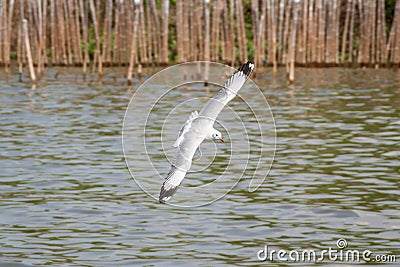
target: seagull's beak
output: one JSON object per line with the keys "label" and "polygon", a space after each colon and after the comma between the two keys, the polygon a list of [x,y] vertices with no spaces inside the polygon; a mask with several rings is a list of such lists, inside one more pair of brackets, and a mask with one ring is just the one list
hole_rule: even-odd
{"label": "seagull's beak", "polygon": [[224,142],[224,139],[223,138],[219,138],[220,141],[223,142]]}

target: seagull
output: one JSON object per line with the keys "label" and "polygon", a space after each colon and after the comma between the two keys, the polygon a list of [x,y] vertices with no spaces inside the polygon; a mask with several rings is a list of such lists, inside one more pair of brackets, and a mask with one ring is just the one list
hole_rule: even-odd
{"label": "seagull", "polygon": [[208,101],[200,112],[194,111],[190,114],[189,118],[182,128],[176,141],[173,146],[176,148],[176,153],[169,172],[161,188],[159,199],[159,203],[165,203],[171,199],[178,189],[186,174],[189,170],[191,166],[193,157],[197,149],[204,140],[223,141],[222,134],[217,130],[213,126],[217,117],[222,110],[237,94],[249,77],[255,67],[253,61],[248,61],[239,68],[225,83],[221,89],[217,92],[215,96]]}

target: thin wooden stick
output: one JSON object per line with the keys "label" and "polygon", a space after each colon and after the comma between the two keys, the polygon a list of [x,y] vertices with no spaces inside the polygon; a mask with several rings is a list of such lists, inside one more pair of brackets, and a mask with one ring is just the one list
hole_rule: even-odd
{"label": "thin wooden stick", "polygon": [[295,71],[294,73],[295,63],[295,58],[296,40],[297,22],[298,18],[299,0],[294,0],[293,11],[293,17],[291,29],[291,34],[289,46],[289,73],[288,80],[291,85],[294,81],[294,77]]}
{"label": "thin wooden stick", "polygon": [[168,37],[169,31],[168,33],[169,26],[168,28],[169,16],[169,0],[163,0],[162,3],[162,29],[161,33],[162,41],[161,60],[161,63],[166,64],[168,63]]}
{"label": "thin wooden stick", "polygon": [[136,53],[137,36],[139,24],[139,12],[140,12],[139,8],[140,0],[135,0],[135,11],[133,33],[131,43],[132,41],[131,47],[129,65],[128,72],[127,76],[128,84],[130,84],[132,79],[134,66]]}
{"label": "thin wooden stick", "polygon": [[28,22],[25,18],[23,21],[23,29],[25,42],[25,46],[27,54],[28,63],[30,75],[32,83],[35,83],[36,81],[36,77],[33,65],[30,43],[28,29]]}
{"label": "thin wooden stick", "polygon": [[98,60],[98,75],[101,80],[102,74],[102,56],[100,50],[100,35],[98,25],[97,17],[93,0],[90,0],[90,8],[93,22],[94,26],[95,36],[96,41],[95,50],[95,58],[99,59]]}

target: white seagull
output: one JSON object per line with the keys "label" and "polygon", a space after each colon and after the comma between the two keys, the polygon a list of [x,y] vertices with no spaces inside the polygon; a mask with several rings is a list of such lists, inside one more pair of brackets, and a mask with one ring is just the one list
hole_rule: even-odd
{"label": "white seagull", "polygon": [[249,61],[243,65],[227,80],[222,88],[217,92],[215,96],[208,101],[200,112],[195,111],[191,113],[190,117],[184,125],[174,145],[177,149],[175,157],[169,172],[161,188],[159,199],[160,203],[165,203],[174,195],[190,168],[192,163],[192,159],[199,145],[206,139],[223,141],[221,133],[217,130],[213,128],[214,123],[217,117],[226,104],[227,104],[233,99],[249,77],[255,67],[253,61]]}

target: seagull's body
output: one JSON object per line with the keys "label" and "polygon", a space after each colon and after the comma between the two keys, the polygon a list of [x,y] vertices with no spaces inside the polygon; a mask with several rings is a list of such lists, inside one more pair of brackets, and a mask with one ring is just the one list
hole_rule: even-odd
{"label": "seagull's body", "polygon": [[249,77],[254,68],[254,63],[250,61],[240,67],[225,83],[223,87],[219,90],[215,96],[208,101],[199,113],[196,111],[192,112],[189,118],[183,127],[174,145],[177,149],[176,155],[169,172],[161,188],[159,200],[161,203],[165,203],[172,197],[179,187],[187,172],[190,168],[192,163],[192,159],[199,145],[206,139],[223,141],[221,133],[213,127],[215,121],[218,115],[226,104],[227,104],[233,99]]}

